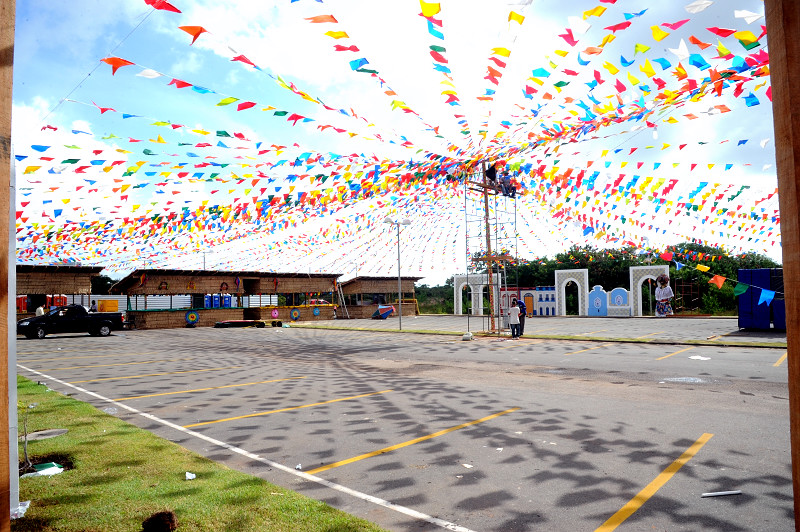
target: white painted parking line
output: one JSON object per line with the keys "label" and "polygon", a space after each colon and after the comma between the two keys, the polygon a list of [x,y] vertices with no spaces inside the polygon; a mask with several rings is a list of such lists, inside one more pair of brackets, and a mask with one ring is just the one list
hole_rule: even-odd
{"label": "white painted parking line", "polygon": [[437,518],[391,502],[309,474],[270,460],[240,448],[183,427],[134,408],[130,406],[45,374],[18,364],[21,369],[37,375],[47,380],[61,384],[98,399],[115,405],[115,406],[181,432],[264,464],[268,466],[360,499],[440,527],[455,532],[475,532],[471,530],[452,522]]}

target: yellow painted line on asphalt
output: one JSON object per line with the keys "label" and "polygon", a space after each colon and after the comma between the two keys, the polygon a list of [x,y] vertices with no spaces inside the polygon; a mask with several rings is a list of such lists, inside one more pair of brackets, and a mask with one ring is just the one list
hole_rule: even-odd
{"label": "yellow painted line on asphalt", "polygon": [[149,352],[147,353],[121,353],[110,355],[89,355],[85,356],[65,357],[44,358],[40,359],[26,359],[25,362],[28,363],[34,362],[55,361],[77,359],[105,358],[112,357],[131,356],[148,355],[152,355],[157,353],[155,352]]}
{"label": "yellow painted line on asphalt", "polygon": [[645,338],[650,336],[658,334],[661,334],[665,331],[658,331],[660,332],[655,332],[645,335],[637,337],[635,338],[638,339]]}
{"label": "yellow painted line on asphalt", "polygon": [[308,474],[315,475],[322,472],[358,461],[389,452],[447,434],[460,429],[479,424],[509,413],[519,410],[521,407],[515,407],[472,421],[442,430],[435,433],[420,437],[398,444],[367,453],[362,454],[351,458],[326,465],[307,471]]}
{"label": "yellow painted line on asphalt", "polygon": [[543,329],[537,329],[529,332],[533,333],[538,333],[557,329],[561,329],[561,327],[552,327]]}
{"label": "yellow painted line on asphalt", "polygon": [[655,360],[662,360],[670,357],[683,352],[693,349],[695,349],[695,346],[691,346],[693,347],[688,347],[677,351],[667,355],[658,358]]}
{"label": "yellow painted line on asphalt", "polygon": [[608,330],[597,330],[595,331],[594,331],[578,334],[574,336],[584,336],[592,334],[599,332],[604,332]]}
{"label": "yellow painted line on asphalt", "polygon": [[699,452],[699,451],[714,435],[709,433],[705,433],[693,444],[677,459],[665,469],[649,484],[604,523],[594,531],[597,532],[609,532],[614,530],[629,517],[634,513],[662,487],[672,478],[677,471]]}
{"label": "yellow painted line on asphalt", "polygon": [[576,354],[605,347],[613,345],[612,343],[605,343],[607,344],[602,344],[598,346],[581,350],[567,353],[564,354],[564,356],[573,355],[571,354]]}
{"label": "yellow painted line on asphalt", "polygon": [[213,371],[231,369],[239,369],[241,366],[230,366],[226,367],[210,368],[205,369],[180,371],[156,373],[147,374],[130,376],[113,377],[92,379],[87,380],[73,381],[69,382],[69,384],[73,384],[91,382],[132,379],[167,375],[191,373]]}
{"label": "yellow painted line on asphalt", "polygon": [[295,377],[267,380],[247,383],[226,385],[195,389],[169,392],[136,396],[114,399],[114,401],[123,401],[137,399],[154,397],[178,394],[192,393],[197,392],[236,387],[240,387],[259,384],[270,383],[293,380],[302,379],[307,378],[304,376],[299,377]]}
{"label": "yellow painted line on asphalt", "polygon": [[272,410],[216,420],[196,423],[183,426],[183,428],[189,428],[230,421],[248,418],[261,416],[311,407],[329,404],[337,402],[361,398],[392,392],[393,390],[392,389],[336,399],[298,406]]}
{"label": "yellow painted line on asphalt", "polygon": [[51,371],[66,370],[83,369],[105,367],[123,366],[147,364],[173,361],[192,360],[195,358],[189,357],[185,358],[167,359],[125,363],[107,364],[100,365],[78,366],[68,367],[46,368],[37,368],[37,371]]}
{"label": "yellow painted line on asphalt", "polygon": [[788,352],[787,350],[773,365],[773,367],[777,367],[781,365],[787,358],[788,354]]}

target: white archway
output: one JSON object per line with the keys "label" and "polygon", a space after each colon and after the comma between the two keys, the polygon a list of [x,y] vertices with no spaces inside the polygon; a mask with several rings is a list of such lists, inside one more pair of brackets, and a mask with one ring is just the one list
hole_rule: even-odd
{"label": "white archway", "polygon": [[659,275],[664,274],[669,275],[669,265],[652,265],[650,266],[640,266],[630,267],[630,297],[632,312],[632,316],[643,316],[642,309],[641,294],[641,287],[644,280],[649,279],[656,280]]}
{"label": "white archway", "polygon": [[[462,291],[465,286],[469,286],[471,294],[471,315],[483,315],[483,292],[489,283],[488,274],[469,274],[467,275],[454,275],[454,315],[463,315],[462,307],[463,303]],[[494,299],[495,305],[495,316],[497,313],[498,298],[499,294],[495,286],[495,295]]]}
{"label": "white archway", "polygon": [[577,284],[578,288],[579,308],[578,316],[588,316],[588,293],[589,289],[588,274],[588,269],[576,269],[572,270],[559,270],[555,271],[556,305],[556,315],[566,316],[565,290],[567,283],[571,281]]}

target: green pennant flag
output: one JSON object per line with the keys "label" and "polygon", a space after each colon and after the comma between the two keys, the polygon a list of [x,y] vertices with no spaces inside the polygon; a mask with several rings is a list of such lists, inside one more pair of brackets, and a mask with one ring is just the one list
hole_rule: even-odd
{"label": "green pennant flag", "polygon": [[231,136],[228,132],[223,130],[220,130],[216,132],[216,136],[219,137],[224,137],[231,138]]}
{"label": "green pennant flag", "polygon": [[739,296],[743,294],[748,290],[749,287],[750,286],[742,283],[737,283],[737,284],[734,289],[734,294],[735,296]]}
{"label": "green pennant flag", "polygon": [[275,116],[286,116],[288,113],[288,111],[277,111],[272,114]]}

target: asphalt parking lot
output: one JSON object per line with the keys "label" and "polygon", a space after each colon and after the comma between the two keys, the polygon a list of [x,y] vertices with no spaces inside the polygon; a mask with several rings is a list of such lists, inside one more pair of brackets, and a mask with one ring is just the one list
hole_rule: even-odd
{"label": "asphalt parking lot", "polygon": [[[324,501],[393,530],[704,530],[794,530],[789,444],[788,399],[785,348],[716,345],[737,333],[741,342],[754,341],[730,320],[569,320],[536,323],[529,319],[525,333],[549,326],[572,330],[572,339],[524,338],[518,342],[492,337],[463,343],[459,336],[362,331],[372,323],[395,327],[398,322],[345,323],[350,330],[290,328],[130,330],[105,338],[63,335],[17,342],[19,372],[215,460]],[[403,320],[404,329],[425,329],[433,323],[459,330],[461,318],[429,323],[422,317]],[[625,343],[612,341],[656,332],[666,343]],[[742,494],[702,498],[705,493],[735,490]],[[780,333],[757,341],[781,344]],[[592,341],[579,335],[595,335],[612,340]],[[688,343],[703,337],[704,345]]]}

